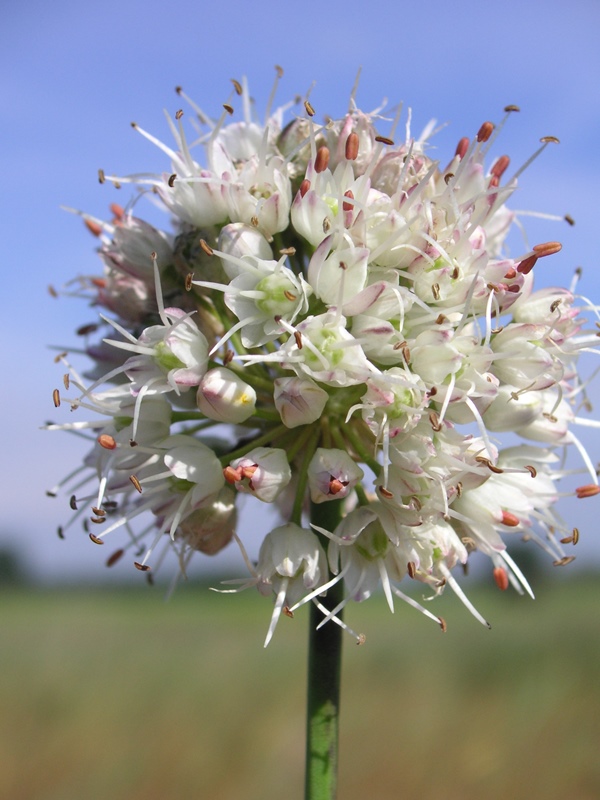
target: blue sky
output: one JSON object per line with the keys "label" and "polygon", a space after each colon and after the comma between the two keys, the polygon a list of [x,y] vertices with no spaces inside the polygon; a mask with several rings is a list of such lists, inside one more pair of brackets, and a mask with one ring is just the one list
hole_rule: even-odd
{"label": "blue sky", "polygon": [[[113,0],[101,3],[32,0],[4,7],[0,15],[0,70],[2,131],[1,170],[5,190],[1,193],[5,287],[3,400],[5,443],[0,476],[3,496],[0,539],[20,544],[37,574],[97,575],[102,572],[101,558],[85,537],[73,535],[61,543],[54,531],[69,511],[61,501],[45,499],[44,491],[79,461],[82,444],[67,436],[40,432],[36,426],[55,415],[50,394],[62,377],[46,345],[73,345],[73,328],[94,318],[95,314],[73,299],[52,300],[45,291],[48,283],[59,286],[78,273],[97,270],[94,241],[76,218],[59,209],[64,204],[104,217],[108,203],[129,197],[97,182],[98,167],[118,174],[167,168],[160,152],[130,129],[131,120],[166,138],[163,107],[173,114],[180,104],[173,87],[180,84],[207,112],[216,114],[231,90],[230,78],[247,75],[259,109],[264,108],[278,63],[286,70],[277,97],[282,103],[316,83],[310,100],[320,114],[342,114],[359,65],[363,67],[357,101],[368,111],[386,98],[412,107],[416,132],[433,117],[449,124],[433,141],[444,161],[460,137],[473,134],[485,119],[498,120],[509,102],[521,107],[502,134],[502,149],[517,167],[535,150],[540,136],[555,134],[562,144],[548,149],[525,174],[513,207],[574,216],[576,227],[533,219],[528,225],[532,242],[559,239],[565,248],[540,268],[540,285],[569,283],[574,266],[584,267],[583,293],[600,298],[600,273],[593,244],[598,225],[600,101],[598,85],[600,74],[600,5],[594,0],[495,3],[431,0],[427,4],[371,2],[369,6],[337,2],[202,3]],[[566,515],[583,530],[578,559],[600,559],[592,521],[599,505],[569,504]],[[594,461],[600,457],[600,437],[583,432]]]}

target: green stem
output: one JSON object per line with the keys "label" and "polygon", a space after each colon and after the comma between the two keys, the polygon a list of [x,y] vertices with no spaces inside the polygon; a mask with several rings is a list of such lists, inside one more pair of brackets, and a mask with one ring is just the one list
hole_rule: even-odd
{"label": "green stem", "polygon": [[[317,632],[316,628],[324,615],[315,605],[311,603],[309,641],[306,752],[305,800],[335,800],[337,787],[338,740],[342,643],[342,629],[331,620]],[[311,503],[311,522],[331,531],[336,527],[341,518],[342,501],[332,501],[317,505]],[[323,606],[332,610],[343,598],[343,585],[341,581],[328,590],[326,597],[321,600]],[[341,619],[341,612],[336,615]]]}

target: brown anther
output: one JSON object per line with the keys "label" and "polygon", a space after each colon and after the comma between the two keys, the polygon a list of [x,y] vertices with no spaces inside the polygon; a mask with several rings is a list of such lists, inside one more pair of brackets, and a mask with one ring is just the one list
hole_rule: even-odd
{"label": "brown anther", "polygon": [[85,336],[91,333],[94,333],[98,328],[98,324],[94,323],[88,323],[90,324],[83,325],[77,328],[75,332],[77,336]]}
{"label": "brown anther", "polygon": [[93,235],[97,237],[102,234],[102,227],[97,223],[89,219],[84,219],[84,224]]}
{"label": "brown anther", "polygon": [[70,385],[70,377],[68,373],[63,374],[63,383],[65,390],[68,390]]}
{"label": "brown anther", "polygon": [[516,105],[512,104],[511,104],[504,107],[504,111],[507,113],[514,112],[520,112],[520,107]]}
{"label": "brown anther", "polygon": [[501,474],[505,471],[502,468],[498,467],[492,463],[490,459],[482,456],[478,456],[475,460],[480,463],[486,466],[492,473],[497,474]]}
{"label": "brown anther", "polygon": [[508,167],[510,163],[510,159],[508,155],[504,155],[499,157],[493,166],[491,170],[491,175],[495,176],[496,178],[500,179]]}
{"label": "brown anther", "polygon": [[444,176],[444,180],[446,184],[447,186],[451,180],[454,177],[454,173],[446,173]]}
{"label": "brown anther", "polygon": [[214,252],[210,246],[208,244],[202,237],[199,241],[200,246],[203,251],[206,255],[211,256],[215,253]]}
{"label": "brown anther", "polygon": [[430,424],[434,432],[438,432],[442,430],[442,426],[439,421],[439,415],[434,411],[430,411],[428,416]]}
{"label": "brown anther", "polygon": [[173,173],[169,177],[167,182],[169,187],[172,188],[174,185],[174,183],[177,178],[177,174]]}
{"label": "brown anther", "polygon": [[366,641],[366,635],[363,633],[359,633],[361,634],[358,634],[356,642],[357,646],[362,646]]}
{"label": "brown anther", "polygon": [[120,560],[120,559],[124,554],[125,550],[121,548],[115,551],[105,562],[107,567],[111,567]]}
{"label": "brown anther", "polygon": [[54,388],[53,393],[53,402],[55,407],[59,407],[61,403],[59,390]]}
{"label": "brown anther", "polygon": [[575,221],[571,215],[567,214],[565,214],[564,217],[565,221],[571,226],[573,226],[575,225]]}
{"label": "brown anther", "polygon": [[139,480],[138,479],[135,475],[130,475],[129,478],[130,481],[138,492],[142,494],[142,487]]}
{"label": "brown anther", "polygon": [[447,630],[447,624],[444,618],[442,617],[438,617],[439,624],[442,631],[444,634]]}
{"label": "brown anther", "polygon": [[456,485],[456,493],[458,498],[460,498],[462,495],[462,490],[463,486],[462,482],[458,481]]}
{"label": "brown anther", "polygon": [[503,509],[501,523],[509,527],[518,527],[521,523],[518,517],[511,512],[504,510]]}
{"label": "brown anther", "polygon": [[239,81],[235,79],[231,79],[231,81],[238,96],[241,96],[243,92],[242,86]]}
{"label": "brown anther", "polygon": [[252,226],[256,228],[260,227],[259,226],[259,220],[257,216],[255,215],[253,215],[250,220]]}
{"label": "brown anther", "polygon": [[304,100],[304,106],[307,113],[309,117],[313,117],[315,113],[314,109],[308,100]]}
{"label": "brown anther", "polygon": [[505,279],[510,280],[514,279],[516,277],[517,273],[515,269],[511,267],[507,271],[504,276]]}
{"label": "brown anther", "polygon": [[300,185],[299,191],[302,198],[303,197],[304,197],[311,186],[311,182],[307,179],[304,179]]}
{"label": "brown anther", "polygon": [[146,572],[150,571],[151,567],[149,565],[140,563],[136,561],[135,560],[134,565],[137,569],[141,571]]}
{"label": "brown anther", "polygon": [[410,499],[410,503],[411,505],[416,511],[420,511],[422,508],[422,504],[420,500],[416,495],[412,495]]}
{"label": "brown anther", "polygon": [[501,591],[505,591],[509,585],[509,580],[507,572],[503,567],[496,567],[493,571],[493,576],[497,586]]}
{"label": "brown anther", "polygon": [[223,106],[224,109],[228,114],[233,115],[234,111],[233,107],[229,104],[228,103],[224,103]]}
{"label": "brown anther", "polygon": [[576,556],[566,556],[562,558],[553,562],[554,567],[555,566],[565,566],[571,563],[575,560]]}
{"label": "brown anther", "polygon": [[344,489],[347,484],[335,478],[331,478],[329,485],[329,495],[335,495]]}
{"label": "brown anther", "polygon": [[69,504],[71,509],[73,510],[77,510],[76,496],[72,495],[69,500]]}
{"label": "brown anther", "polygon": [[96,507],[92,507],[92,510],[95,515],[99,517],[103,517],[106,516],[106,512],[107,511],[102,508]]}
{"label": "brown anther", "polygon": [[297,300],[297,296],[292,293],[291,291],[287,290],[285,290],[283,294],[288,301],[293,302],[296,298]]}
{"label": "brown anther", "polygon": [[450,275],[451,279],[456,280],[458,279],[460,275],[460,271],[458,267],[456,265]]}
{"label": "brown anther", "polygon": [[56,298],[58,297],[58,293],[55,288],[51,285],[48,285],[47,290],[51,297]]}
{"label": "brown anther", "polygon": [[326,170],[329,162],[330,152],[327,146],[322,146],[318,149],[315,160],[314,168],[317,173],[320,173]]}
{"label": "brown anther", "polygon": [[193,286],[193,273],[188,273],[185,278],[185,290],[188,291],[188,292],[192,290]]}
{"label": "brown anther", "polygon": [[433,283],[431,288],[433,296],[436,301],[440,299],[440,287],[438,283]]}
{"label": "brown anther", "polygon": [[541,137],[540,142],[545,143],[560,143],[560,141],[557,137],[553,136],[543,136],[545,137]]}
{"label": "brown anther", "polygon": [[524,468],[530,473],[531,477],[535,478],[537,476],[537,472],[536,468],[532,465],[525,465]]}
{"label": "brown anther", "polygon": [[[342,207],[344,212],[352,211],[354,207],[353,203],[347,201],[343,201],[343,205]],[[354,195],[351,190],[347,190],[344,194],[344,197],[350,200],[354,200]]]}
{"label": "brown anther", "polygon": [[57,530],[57,534],[59,538],[64,540],[65,536],[64,537],[64,532],[62,526],[58,526]]}
{"label": "brown anther", "polygon": [[96,524],[101,524],[106,522],[106,518],[104,517],[90,517],[90,521]]}
{"label": "brown anther", "polygon": [[282,609],[283,614],[288,617],[290,618],[294,618],[294,613],[290,610],[289,606],[284,606]]}
{"label": "brown anther", "polygon": [[555,416],[547,412],[543,412],[542,416],[548,420],[549,422],[554,423],[558,422],[558,418]]}
{"label": "brown anther", "polygon": [[275,70],[279,79],[283,78],[284,72],[283,68],[279,65],[275,65]]}
{"label": "brown anther", "polygon": [[468,149],[470,142],[469,137],[462,137],[459,141],[455,151],[455,156],[457,156],[461,159],[464,157]]}
{"label": "brown anther", "polygon": [[279,251],[280,255],[291,256],[295,255],[296,251],[296,247],[288,247],[284,248],[281,248]]}
{"label": "brown anther", "polygon": [[324,233],[327,234],[329,231],[331,227],[331,223],[328,217],[323,218],[322,228]]}
{"label": "brown anther", "polygon": [[346,160],[351,161],[355,160],[357,158],[359,150],[359,137],[355,132],[351,132],[346,140],[345,149],[345,156]]}
{"label": "brown anther", "polygon": [[575,492],[577,497],[581,499],[594,496],[600,493],[600,486],[593,484],[589,484],[576,488]]}
{"label": "brown anther", "polygon": [[294,337],[296,345],[299,350],[303,348],[302,337],[301,333],[299,331],[295,331],[294,333]]}
{"label": "brown anther", "polygon": [[404,346],[402,349],[402,354],[404,361],[408,364],[410,361],[411,355],[410,350],[408,346]]}
{"label": "brown anther", "polygon": [[568,536],[560,539],[560,543],[563,544],[569,544],[573,542],[573,536]]}
{"label": "brown anther", "polygon": [[381,495],[387,499],[391,499],[393,498],[393,494],[390,490],[383,486],[379,486],[378,489]]}
{"label": "brown anther", "polygon": [[528,274],[532,270],[536,263],[538,259],[538,255],[533,255],[526,258],[517,265],[517,271],[521,274]]}
{"label": "brown anther", "polygon": [[538,257],[543,257],[554,254],[558,252],[562,249],[562,244],[559,242],[546,242],[538,245],[534,245],[532,249]]}
{"label": "brown anther", "polygon": [[437,387],[433,386],[429,391],[428,389],[427,396],[429,397],[433,397],[438,394],[436,393],[438,392]]}
{"label": "brown anther", "polygon": [[151,586],[155,585],[154,584],[154,578],[152,572],[149,571],[145,573],[146,579],[147,584]]}
{"label": "brown anther", "polygon": [[88,534],[88,535],[91,541],[95,543],[95,544],[102,545],[104,544],[104,541],[100,538],[91,533]]}
{"label": "brown anther", "polygon": [[102,434],[98,436],[97,440],[100,446],[104,448],[104,449],[113,450],[117,447],[117,443],[115,439],[111,435],[107,434]]}
{"label": "brown anther", "polygon": [[182,109],[180,109],[176,111],[175,116],[176,120],[180,120],[183,117],[184,113]]}
{"label": "brown anther", "polygon": [[559,307],[561,303],[561,299],[557,299],[551,304],[550,309],[551,313],[552,313],[556,312]]}
{"label": "brown anther", "polygon": [[238,481],[242,480],[242,472],[240,467],[236,468],[230,467],[232,466],[228,466],[223,469],[223,474],[225,479],[227,483],[233,484]]}
{"label": "brown anther", "polygon": [[435,323],[439,325],[443,324],[447,319],[445,315],[441,313],[440,313],[437,318],[436,317]]}
{"label": "brown anther", "polygon": [[100,184],[104,184],[106,179],[105,178],[105,174],[103,169],[98,169],[98,179]]}
{"label": "brown anther", "polygon": [[576,545],[579,541],[580,533],[578,528],[574,527],[572,531],[572,535],[573,545]]}
{"label": "brown anther", "polygon": [[489,139],[495,127],[493,123],[489,121],[485,121],[481,126],[478,132],[476,137],[478,142],[487,142]]}
{"label": "brown anther", "polygon": [[234,351],[230,349],[228,349],[225,354],[223,361],[224,366],[226,366],[230,363],[231,363],[235,355]]}
{"label": "brown anther", "polygon": [[393,146],[395,141],[388,137],[382,136],[375,136],[375,141],[389,146]]}
{"label": "brown anther", "polygon": [[411,579],[415,579],[414,578],[416,574],[416,566],[414,562],[410,560],[407,564],[407,573]]}

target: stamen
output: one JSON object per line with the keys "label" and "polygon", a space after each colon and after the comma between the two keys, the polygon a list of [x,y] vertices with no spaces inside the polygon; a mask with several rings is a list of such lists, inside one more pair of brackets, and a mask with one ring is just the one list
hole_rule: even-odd
{"label": "stamen", "polygon": [[496,567],[493,571],[493,576],[497,586],[501,591],[505,591],[509,587],[509,582],[508,575],[505,569],[501,567]]}
{"label": "stamen", "polygon": [[594,496],[600,493],[600,487],[596,484],[589,484],[576,488],[575,492],[577,498],[581,499]]}
{"label": "stamen", "polygon": [[111,567],[121,559],[125,552],[123,548],[117,550],[107,559],[106,564],[107,567]]}
{"label": "stamen", "polygon": [[104,541],[100,538],[91,533],[88,534],[90,540],[96,544],[99,545],[103,545]]}
{"label": "stamen", "polygon": [[359,137],[355,132],[351,132],[346,140],[345,149],[345,158],[349,161],[353,161],[357,158],[359,150]]}
{"label": "stamen", "polygon": [[314,109],[308,100],[304,100],[304,106],[307,113],[309,117],[313,117],[315,115],[315,111]]}
{"label": "stamen", "polygon": [[326,170],[329,162],[330,154],[329,149],[325,146],[323,146],[318,149],[317,154],[314,164],[315,172],[320,173]]}
{"label": "stamen", "polygon": [[54,388],[53,393],[53,402],[55,407],[59,407],[61,403],[59,390]]}

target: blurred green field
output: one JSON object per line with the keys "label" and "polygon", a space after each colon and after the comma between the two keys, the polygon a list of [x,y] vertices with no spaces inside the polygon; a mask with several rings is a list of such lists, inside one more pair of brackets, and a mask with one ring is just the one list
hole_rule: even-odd
{"label": "blurred green field", "polygon": [[[262,645],[271,609],[269,602],[250,591],[238,596],[220,596],[189,584],[165,604],[161,589],[4,590],[0,595],[2,607],[0,626],[0,797],[16,800],[183,800],[203,798],[214,800],[302,800],[307,613],[282,619],[273,642],[265,652]],[[569,581],[536,583],[537,601],[499,592],[491,586],[469,592],[494,629],[487,631],[448,592],[433,608],[449,622],[447,633],[401,603],[391,617],[381,596],[348,610],[347,622],[367,635],[366,645],[357,648],[347,636],[344,658],[339,800],[522,800],[596,800],[600,795],[600,606],[596,581],[575,576]]]}

